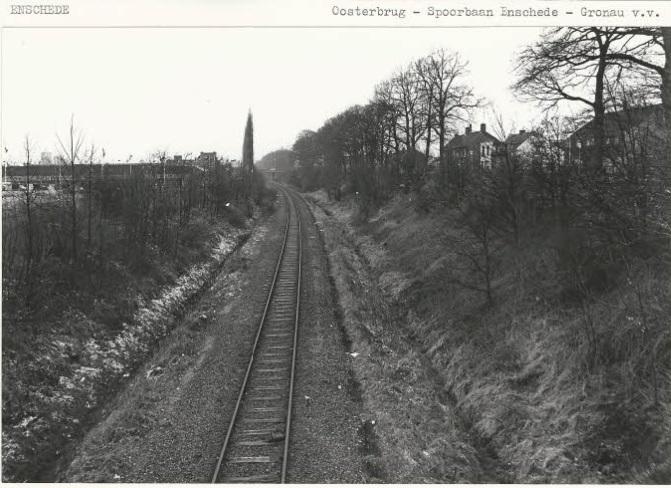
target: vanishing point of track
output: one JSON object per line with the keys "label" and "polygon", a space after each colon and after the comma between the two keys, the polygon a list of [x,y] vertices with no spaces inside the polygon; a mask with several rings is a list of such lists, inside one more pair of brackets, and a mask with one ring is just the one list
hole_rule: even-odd
{"label": "vanishing point of track", "polygon": [[291,195],[282,188],[285,200],[286,221],[282,246],[243,382],[212,480],[213,483],[253,482],[285,483],[289,449],[295,365],[296,361],[300,298],[301,292],[302,232],[299,212]]}

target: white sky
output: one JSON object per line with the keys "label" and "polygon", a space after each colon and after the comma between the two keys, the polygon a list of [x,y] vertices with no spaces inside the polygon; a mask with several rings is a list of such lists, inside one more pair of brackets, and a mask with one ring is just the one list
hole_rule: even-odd
{"label": "white sky", "polygon": [[[109,161],[144,158],[158,149],[180,154],[214,150],[225,157],[240,158],[244,128],[248,108],[253,112],[255,127],[255,154],[257,158],[273,150],[291,146],[300,130],[318,128],[326,119],[354,104],[368,102],[375,85],[409,62],[442,47],[459,52],[470,64],[470,81],[478,96],[486,97],[517,129],[526,128],[540,113],[535,105],[521,105],[508,90],[513,81],[512,59],[515,52],[540,36],[539,28],[360,29],[263,28],[163,29],[128,28],[90,29],[4,29],[2,47],[2,145],[8,148],[7,161],[20,161],[22,140],[28,133],[34,141],[36,151],[55,151],[56,133],[64,137],[72,113],[77,127],[83,128],[87,145],[105,148]],[[474,116],[475,129],[481,122],[494,123],[491,111]]]}

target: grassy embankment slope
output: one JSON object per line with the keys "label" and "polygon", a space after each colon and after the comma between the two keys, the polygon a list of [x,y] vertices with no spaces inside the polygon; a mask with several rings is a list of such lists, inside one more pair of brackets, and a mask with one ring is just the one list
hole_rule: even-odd
{"label": "grassy embankment slope", "polygon": [[[6,279],[3,283],[2,342],[3,427],[2,432],[2,477],[4,481],[43,481],[52,479],[51,469],[70,444],[80,438],[95,420],[96,412],[142,362],[174,324],[175,320],[213,279],[228,254],[245,240],[255,217],[247,221],[239,211],[230,210],[223,217],[213,218],[197,215],[170,237],[177,243],[177,250],[168,252],[158,246],[150,245],[140,257],[116,242],[107,241],[108,252],[95,259],[88,257],[75,266],[54,256],[47,256],[34,269],[29,306]],[[272,195],[266,195],[263,206],[272,206]]]}
{"label": "grassy embankment slope", "polygon": [[[352,244],[366,263],[396,317],[381,326],[400,329],[429,359],[465,428],[516,482],[669,482],[668,454],[671,437],[671,410],[669,400],[669,314],[671,306],[671,286],[668,269],[655,257],[631,265],[627,272],[615,277],[613,286],[592,294],[589,300],[577,302],[561,287],[553,229],[539,229],[522,239],[517,248],[499,243],[495,258],[496,270],[492,284],[493,300],[488,302],[484,293],[457,284],[454,270],[465,269],[465,254],[454,246],[460,241],[453,210],[444,208],[427,213],[417,209],[418,195],[398,195],[369,219],[362,219],[354,202],[329,203],[321,191],[310,197],[349,229]],[[396,329],[379,334],[399,334]]]}

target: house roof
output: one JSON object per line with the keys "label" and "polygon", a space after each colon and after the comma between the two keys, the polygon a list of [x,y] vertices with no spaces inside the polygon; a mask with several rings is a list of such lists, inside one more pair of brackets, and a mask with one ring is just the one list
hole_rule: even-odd
{"label": "house roof", "polygon": [[[623,110],[607,112],[604,116],[604,133],[607,135],[618,135],[623,126],[637,126],[649,121],[659,120],[663,120],[664,113],[662,104],[647,105],[649,106],[628,108]],[[575,132],[574,135],[581,135],[587,132],[591,132],[594,123],[594,119],[592,119]]]}
{"label": "house roof", "polygon": [[522,131],[517,134],[511,134],[506,138],[505,143],[511,148],[515,149],[528,140],[534,133]]}
{"label": "house roof", "polygon": [[410,148],[410,150],[405,149],[401,149],[398,153],[398,159],[402,160],[406,158],[417,159],[423,160],[426,156],[424,153],[414,148]]}
{"label": "house roof", "polygon": [[485,131],[478,131],[465,134],[456,135],[448,142],[447,147],[453,149],[464,147],[472,148],[486,142],[491,142],[498,145],[500,142],[497,138]]}

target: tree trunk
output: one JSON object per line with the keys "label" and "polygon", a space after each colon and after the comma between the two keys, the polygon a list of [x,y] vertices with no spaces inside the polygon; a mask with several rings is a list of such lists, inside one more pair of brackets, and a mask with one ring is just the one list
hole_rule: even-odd
{"label": "tree trunk", "polygon": [[100,207],[98,227],[99,240],[98,263],[98,267],[100,278],[100,285],[102,285],[102,277],[104,273],[101,272],[103,265],[104,240],[103,213],[103,205],[102,198],[100,198]]}
{"label": "tree trunk", "polygon": [[427,137],[425,153],[425,166],[428,167],[430,157],[431,135],[432,129],[431,120],[432,114],[431,109],[431,105],[430,101],[428,105],[427,124]]}
{"label": "tree trunk", "polygon": [[87,252],[90,252],[91,247],[92,243],[92,170],[92,166],[93,156],[92,154],[89,162],[88,185],[88,196],[87,227]]}
{"label": "tree trunk", "polygon": [[75,161],[74,132],[74,126],[71,122],[70,133],[70,156],[71,178],[71,220],[72,218],[71,227],[72,249],[72,263],[74,264],[77,260],[77,227],[76,204],[76,191],[75,168]]}
{"label": "tree trunk", "polygon": [[72,170],[71,193],[71,215],[72,223],[71,228],[72,250],[72,260],[74,264],[77,260],[77,227],[76,204],[76,192],[75,179],[74,162],[71,166]]}
{"label": "tree trunk", "polygon": [[29,143],[26,139],[26,191],[25,195],[26,199],[26,282],[27,286],[26,301],[26,305],[29,305],[32,292],[32,269],[31,271],[33,260],[33,236],[32,213],[32,200],[30,172],[31,167]]}
{"label": "tree trunk", "polygon": [[662,75],[662,97],[664,112],[666,131],[666,167],[667,177],[671,176],[671,27],[661,27],[663,39],[665,55],[665,63]]}
{"label": "tree trunk", "polygon": [[604,129],[604,115],[605,111],[604,96],[604,81],[606,66],[606,51],[602,50],[596,75],[596,82],[594,103],[593,107],[594,111],[594,119],[593,132],[594,142],[593,151],[591,156],[591,160],[593,168],[598,169],[602,169],[603,159]]}
{"label": "tree trunk", "polygon": [[445,137],[446,133],[445,122],[445,118],[442,114],[442,109],[439,115],[439,125],[438,129],[439,131],[439,153],[440,163],[442,174],[443,185],[446,186],[447,184],[447,164],[445,152]]}

